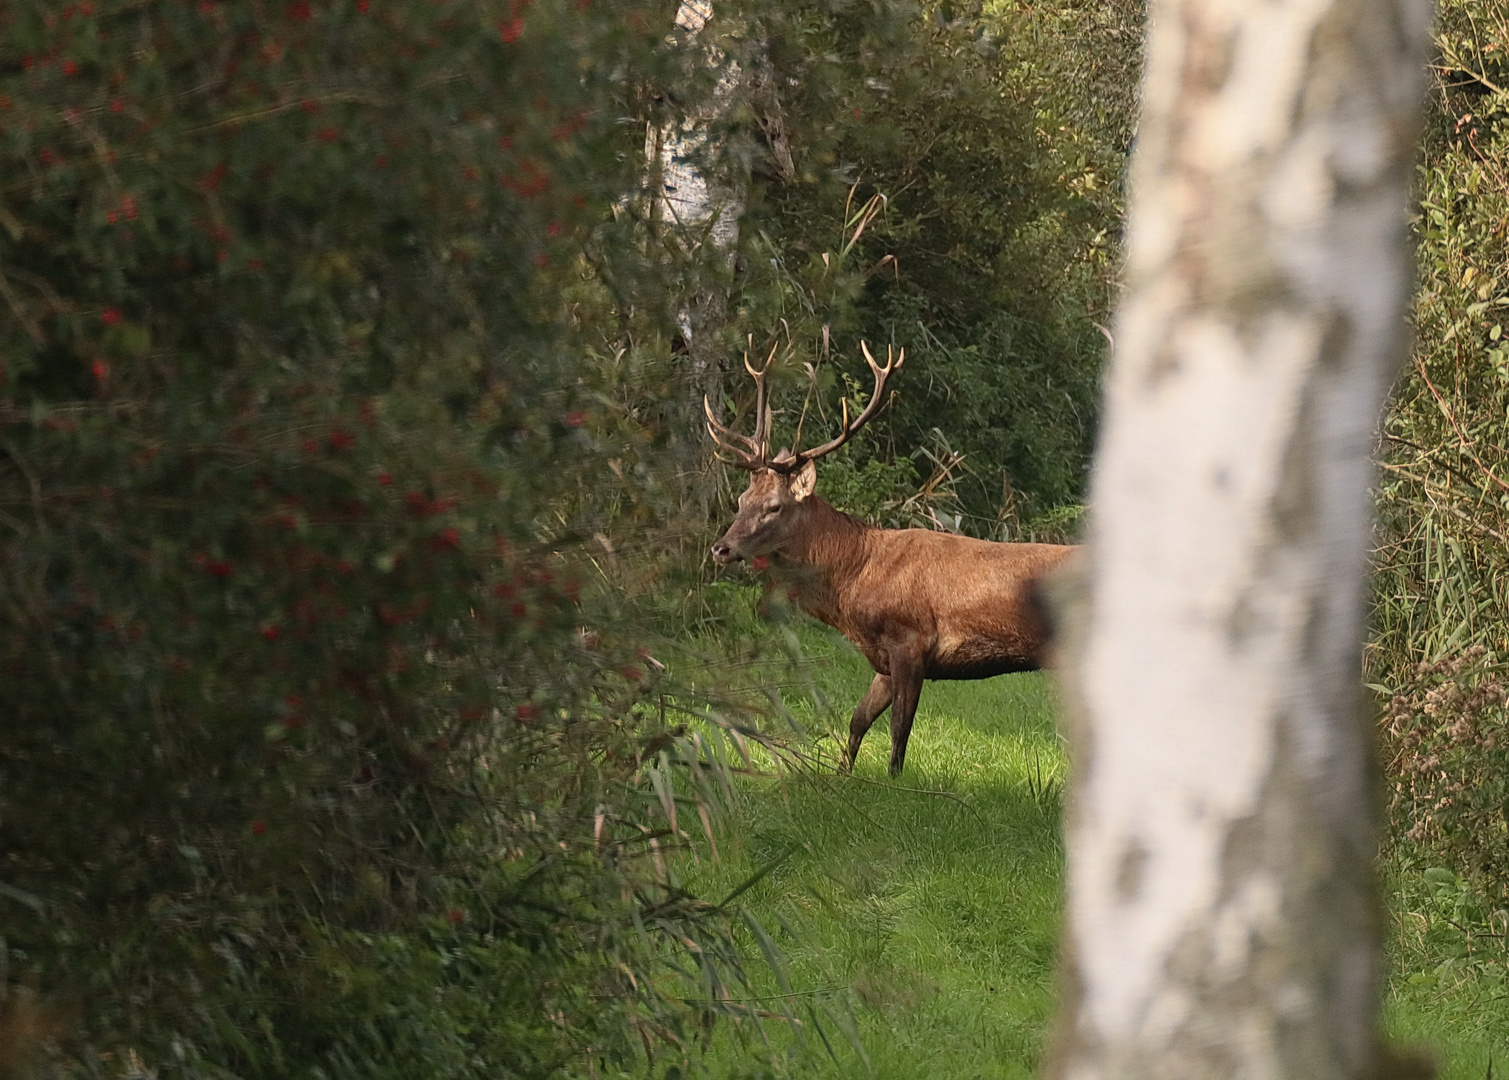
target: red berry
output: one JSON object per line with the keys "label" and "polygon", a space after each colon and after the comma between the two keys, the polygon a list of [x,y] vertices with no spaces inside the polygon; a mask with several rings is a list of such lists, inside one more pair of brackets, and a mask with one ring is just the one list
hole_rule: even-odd
{"label": "red berry", "polygon": [[251,830],[254,835],[261,836],[265,834],[267,829],[265,821],[258,819],[252,821],[250,826]]}
{"label": "red berry", "polygon": [[117,308],[111,307],[106,307],[101,314],[101,321],[107,325],[113,325],[119,323],[122,318],[121,312]]}

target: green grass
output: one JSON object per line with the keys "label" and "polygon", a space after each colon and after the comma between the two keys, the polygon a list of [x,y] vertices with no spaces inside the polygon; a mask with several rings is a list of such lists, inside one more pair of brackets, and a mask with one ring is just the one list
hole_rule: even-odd
{"label": "green grass", "polygon": [[1386,1028],[1399,1043],[1431,1048],[1444,1066],[1442,1076],[1464,1080],[1484,1080],[1509,1068],[1509,950],[1502,934],[1509,914],[1486,911],[1478,893],[1448,871],[1403,866],[1400,859],[1386,869],[1385,878],[1392,916],[1389,945],[1392,965],[1391,993],[1385,1003]]}
{"label": "green grass", "polygon": [[[903,773],[894,783],[884,772],[890,744],[885,718],[871,730],[852,779],[822,769],[746,780],[720,833],[717,859],[705,849],[680,865],[683,882],[696,894],[715,899],[773,866],[741,899],[784,955],[788,987],[763,974],[755,1005],[774,1014],[788,1008],[803,1021],[805,1051],[777,1019],[765,1024],[780,1075],[891,1080],[1018,1080],[1035,1074],[1054,1002],[1053,964],[1064,882],[1057,790],[1065,769],[1049,677],[1034,672],[979,682],[926,684]],[[1481,1080],[1509,1066],[1509,985],[1478,968],[1436,967],[1445,947],[1437,919],[1434,942],[1409,937],[1418,919],[1395,891],[1391,986],[1384,1008],[1386,1030],[1396,1042],[1434,1049],[1442,1080]],[[861,658],[838,636],[804,628],[798,633],[814,662],[801,700],[788,693],[787,708],[830,754],[871,674]],[[713,1077],[760,1075],[759,1056],[726,1025],[717,1032],[706,1064]],[[849,1024],[868,1065],[842,1033]]]}
{"label": "green grass", "polygon": [[[1047,679],[1035,673],[973,683],[930,683],[923,692],[903,777],[892,783],[885,773],[890,744],[884,719],[870,732],[852,779],[822,771],[748,783],[720,840],[720,857],[682,868],[687,886],[702,896],[719,896],[771,862],[783,860],[742,899],[781,944],[794,992],[834,989],[833,1004],[851,1003],[859,1039],[876,1078],[1027,1078],[1037,1065],[1052,1004],[1052,966],[1061,900],[1062,860],[1056,795],[1034,793],[1063,775],[1063,762]],[[819,731],[842,726],[871,678],[862,660],[846,644],[818,639],[820,650],[833,654],[813,674],[828,708],[787,702],[797,719]],[[828,1032],[836,1057],[815,1053],[787,1062],[797,1075],[857,1077],[865,1067],[836,1030]],[[716,1044],[711,1065],[714,1076],[737,1071],[747,1052],[730,1039]],[[783,1049],[792,1043],[778,1023],[768,1033]]]}

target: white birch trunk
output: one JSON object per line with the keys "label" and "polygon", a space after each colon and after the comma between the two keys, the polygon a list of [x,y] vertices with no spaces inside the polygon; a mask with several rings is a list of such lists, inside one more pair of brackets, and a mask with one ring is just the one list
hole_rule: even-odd
{"label": "white birch trunk", "polygon": [[682,0],[675,22],[684,44],[704,49],[708,66],[724,65],[708,103],[672,124],[648,132],[646,155],[656,175],[655,212],[658,221],[678,232],[691,245],[709,244],[717,251],[731,255],[737,243],[747,184],[732,176],[722,177],[708,174],[697,162],[717,152],[709,129],[732,105],[742,82],[742,72],[737,63],[727,62],[718,47],[697,42],[702,32],[714,15],[710,0]]}
{"label": "white birch trunk", "polygon": [[685,350],[686,448],[680,473],[683,497],[701,520],[708,517],[720,471],[713,468],[703,437],[702,400],[722,400],[722,363],[718,333],[727,320],[729,280],[733,270],[750,178],[749,164],[717,141],[716,129],[748,90],[746,73],[705,37],[705,31],[714,14],[711,0],[681,0],[676,19],[676,38],[683,47],[699,50],[707,66],[719,70],[712,94],[685,114],[659,127],[651,125],[646,136],[646,156],[650,179],[650,220],[665,232],[698,272],[694,286],[677,300],[671,312]]}
{"label": "white birch trunk", "polygon": [[1070,605],[1064,675],[1075,773],[1067,821],[1069,891],[1061,1014],[1048,1072],[1053,1078],[1356,1078],[1382,1070],[1376,1027],[1381,952],[1372,874],[1375,839],[1370,740],[1359,697],[1373,431],[1406,344],[1408,193],[1430,18],[1429,0],[1153,0],[1141,130],[1133,170],[1127,275],[1092,493],[1088,559]]}
{"label": "white birch trunk", "polygon": [[[677,31],[684,46],[702,49],[709,67],[722,66],[711,98],[694,111],[661,128],[652,127],[647,134],[646,155],[652,175],[652,217],[671,232],[689,255],[710,246],[723,270],[732,270],[749,180],[746,169],[708,169],[723,148],[714,141],[712,130],[735,103],[744,82],[743,71],[715,46],[698,41],[714,14],[710,0],[682,0],[676,18]],[[678,315],[679,328],[689,347],[705,328],[720,320],[725,302],[716,301],[722,290],[703,290]]]}

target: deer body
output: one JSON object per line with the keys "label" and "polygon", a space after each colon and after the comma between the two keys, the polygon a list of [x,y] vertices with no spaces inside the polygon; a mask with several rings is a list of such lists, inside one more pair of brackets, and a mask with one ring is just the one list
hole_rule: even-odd
{"label": "deer body", "polygon": [[904,361],[904,353],[881,368],[865,348],[863,353],[877,380],[869,405],[851,422],[845,400],[842,434],[819,448],[768,454],[769,413],[765,405],[764,370],[749,368],[758,388],[755,435],[742,437],[719,424],[705,401],[710,432],[720,449],[735,456],[729,463],[752,473],[733,523],[711,551],[720,565],[742,559],[769,561],[774,585],[786,587],[802,610],[839,630],[861,651],[877,674],[853,714],[842,768],[851,768],[869,728],[887,708],[891,708],[891,774],[900,773],[924,679],[972,679],[1040,668],[1049,633],[1033,593],[1033,584],[1075,549],[1060,545],[993,543],[936,531],[876,529],[842,513],[815,495],[815,459],[843,445],[880,407],[887,376]]}
{"label": "deer body", "polygon": [[739,558],[768,559],[772,587],[784,587],[802,610],[842,632],[866,658],[877,675],[852,717],[844,767],[852,766],[866,733],[887,707],[891,708],[891,773],[900,772],[924,679],[974,679],[1040,668],[1048,632],[1030,593],[1032,584],[1075,549],[1061,545],[996,543],[921,529],[892,530],[870,527],[839,511],[809,491],[816,472],[810,465],[789,480],[775,472],[755,473],[731,528],[713,548],[714,558],[725,564]]}
{"label": "deer body", "polygon": [[772,575],[795,592],[793,599],[803,611],[840,631],[864,654],[878,674],[890,676],[890,654],[898,649],[918,654],[925,679],[974,679],[1039,668],[1045,632],[1023,587],[1057,564],[1072,548],[1046,544],[1002,544],[922,529],[888,530],[862,524],[814,495],[802,503],[805,520],[794,541],[772,552]]}

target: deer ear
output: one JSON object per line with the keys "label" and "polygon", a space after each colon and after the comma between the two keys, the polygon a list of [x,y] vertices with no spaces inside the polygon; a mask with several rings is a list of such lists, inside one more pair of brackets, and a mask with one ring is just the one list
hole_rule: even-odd
{"label": "deer ear", "polygon": [[799,503],[812,495],[815,489],[816,477],[815,461],[809,460],[793,476],[790,482],[789,489],[794,499]]}

